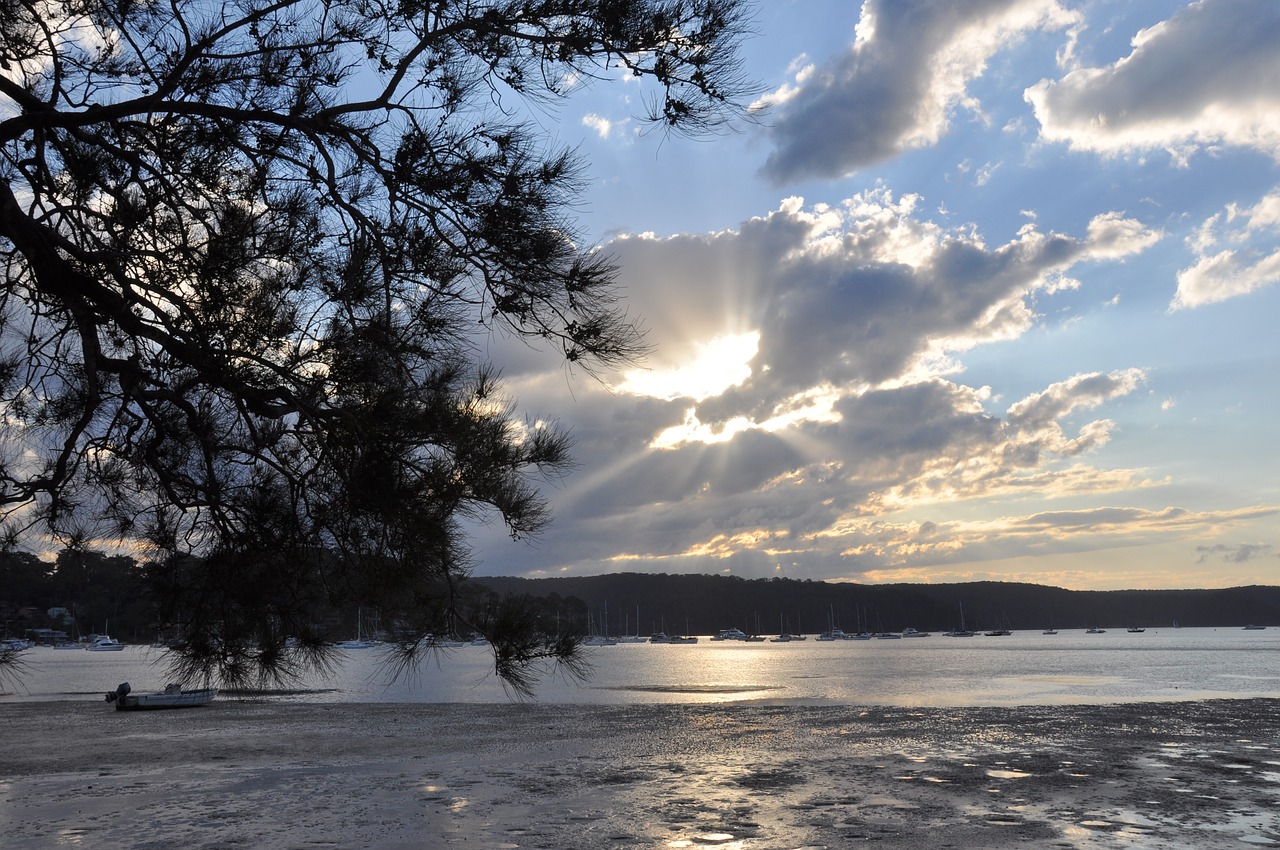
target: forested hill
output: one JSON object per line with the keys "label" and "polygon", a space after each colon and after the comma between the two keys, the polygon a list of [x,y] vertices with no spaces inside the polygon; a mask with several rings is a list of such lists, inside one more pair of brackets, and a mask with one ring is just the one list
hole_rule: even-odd
{"label": "forested hill", "polygon": [[871,630],[944,630],[959,624],[962,606],[967,627],[977,630],[992,629],[1002,622],[1010,629],[1085,629],[1096,625],[1107,629],[1173,627],[1239,627],[1247,624],[1280,626],[1280,586],[1256,586],[1211,590],[1155,590],[1079,591],[1022,583],[980,582],[976,583],[867,585],[783,579],[750,580],[726,576],[622,573],[589,577],[533,579],[481,576],[473,580],[501,593],[584,600],[599,628],[607,609],[609,631],[647,634],[664,628],[670,633],[712,634],[729,626],[760,634],[777,634],[781,628],[812,635],[834,625],[853,632],[861,622]]}

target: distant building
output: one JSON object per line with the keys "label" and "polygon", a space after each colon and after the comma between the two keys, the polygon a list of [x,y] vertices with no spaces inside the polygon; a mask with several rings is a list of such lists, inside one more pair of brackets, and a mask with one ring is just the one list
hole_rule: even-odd
{"label": "distant building", "polygon": [[68,636],[65,631],[46,628],[26,629],[25,632],[27,638],[37,643],[47,644],[63,642],[68,640]]}

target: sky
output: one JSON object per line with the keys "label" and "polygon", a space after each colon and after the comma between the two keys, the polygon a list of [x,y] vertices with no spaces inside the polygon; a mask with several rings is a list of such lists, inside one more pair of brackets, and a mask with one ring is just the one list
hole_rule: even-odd
{"label": "sky", "polygon": [[744,46],[745,73],[761,86],[752,120],[712,139],[688,140],[643,131],[637,88],[622,77],[584,90],[532,119],[585,158],[590,182],[577,211],[584,230],[618,261],[626,308],[645,325],[652,352],[642,364],[594,379],[510,340],[493,339],[483,354],[501,365],[508,390],[531,416],[554,419],[574,434],[576,469],[545,486],[555,519],[534,542],[512,542],[499,521],[476,528],[476,574],[542,577],[620,572],[697,573],[874,583],[1018,580],[1077,589],[1220,587],[1278,583],[1280,564],[1280,4],[1272,0],[949,0],[769,0],[756,8],[756,33]]}

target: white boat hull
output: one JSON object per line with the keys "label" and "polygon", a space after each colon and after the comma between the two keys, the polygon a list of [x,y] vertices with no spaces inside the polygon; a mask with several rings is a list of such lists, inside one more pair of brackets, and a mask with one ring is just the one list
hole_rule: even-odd
{"label": "white boat hull", "polygon": [[147,710],[195,707],[207,705],[219,694],[218,688],[204,688],[184,690],[175,685],[171,685],[161,692],[132,694],[127,683],[123,683],[113,692],[106,694],[106,701],[115,703],[116,711]]}

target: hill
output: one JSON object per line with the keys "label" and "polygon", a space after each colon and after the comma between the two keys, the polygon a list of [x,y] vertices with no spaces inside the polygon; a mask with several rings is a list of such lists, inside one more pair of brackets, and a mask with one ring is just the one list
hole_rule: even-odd
{"label": "hill", "polygon": [[762,634],[777,634],[781,628],[800,633],[817,633],[833,625],[853,632],[861,622],[871,630],[899,630],[908,627],[938,632],[959,624],[961,608],[970,629],[991,629],[1002,622],[1012,629],[1063,629],[1147,627],[1240,627],[1247,624],[1280,625],[1280,587],[1257,586],[1220,589],[1080,591],[1023,583],[999,582],[869,585],[774,578],[751,580],[728,576],[621,573],[586,577],[543,578],[483,577],[472,580],[498,593],[581,599],[599,624],[607,608],[610,632],[647,634],[662,629],[677,633],[708,634],[731,627]]}

